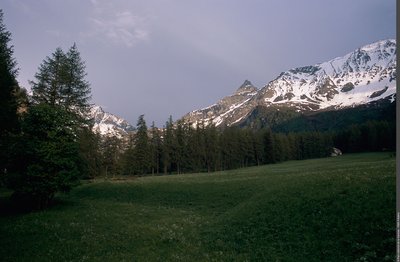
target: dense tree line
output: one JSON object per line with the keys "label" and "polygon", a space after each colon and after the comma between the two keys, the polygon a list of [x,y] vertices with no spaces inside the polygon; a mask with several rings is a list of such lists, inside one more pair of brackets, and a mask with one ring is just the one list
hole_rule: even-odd
{"label": "dense tree line", "polygon": [[219,129],[214,126],[206,126],[201,123],[195,127],[181,121],[174,123],[171,117],[166,123],[163,129],[158,129],[153,125],[148,131],[143,115],[138,118],[137,133],[131,135],[128,149],[122,152],[115,163],[119,167],[118,174],[131,175],[183,173],[200,172],[208,172],[240,168],[258,165],[276,163],[289,160],[299,160],[312,158],[327,157],[332,153],[333,147],[337,147],[344,153],[374,151],[395,150],[395,123],[384,121],[370,121],[366,123],[354,125],[344,130],[331,132],[314,132],[276,133],[268,129],[261,129],[257,130],[234,127]]}
{"label": "dense tree line", "polygon": [[210,172],[280,162],[288,160],[322,157],[328,156],[333,145],[333,137],[331,133],[310,132],[304,133],[274,133],[269,129],[258,130],[237,128],[231,128],[219,129],[212,125],[206,126],[201,123],[195,127],[187,123],[180,121],[173,123],[172,118],[169,119],[163,129],[158,129],[154,126],[148,131],[143,115],[138,118],[137,132],[131,136],[128,149],[121,154],[120,159],[121,173],[127,175],[160,174],[199,172]]}

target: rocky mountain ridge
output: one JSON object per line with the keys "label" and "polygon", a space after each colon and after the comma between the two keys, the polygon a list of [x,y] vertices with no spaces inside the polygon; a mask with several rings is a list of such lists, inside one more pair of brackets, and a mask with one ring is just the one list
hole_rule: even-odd
{"label": "rocky mountain ridge", "polygon": [[275,79],[271,81],[259,90],[247,80],[239,87],[233,95],[225,97],[215,104],[203,109],[192,111],[184,116],[183,120],[195,126],[202,122],[206,125],[213,124],[217,126],[230,126],[238,124],[246,120],[253,110],[259,106],[279,108],[290,109],[297,112],[315,112],[323,110],[334,110],[362,105],[384,99],[394,102],[396,95],[396,40],[390,39],[368,44],[348,54],[317,65],[294,68],[282,73]]}

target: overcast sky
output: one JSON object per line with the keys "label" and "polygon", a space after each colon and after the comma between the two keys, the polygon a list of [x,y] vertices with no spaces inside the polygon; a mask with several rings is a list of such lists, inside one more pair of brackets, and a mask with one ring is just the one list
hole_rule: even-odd
{"label": "overcast sky", "polygon": [[34,75],[45,57],[51,55],[58,46],[66,50],[75,42],[87,67],[87,80],[91,83],[93,103],[101,105],[105,110],[125,118],[135,126],[138,115],[144,114],[149,126],[153,120],[161,127],[171,114],[174,120],[193,110],[205,107],[232,93],[247,79],[260,88],[278,76],[280,72],[296,67],[320,63],[345,54],[363,45],[387,38],[395,38],[396,0],[390,0],[187,0],[16,0],[2,0],[0,7],[4,12],[4,22],[12,34],[15,56],[20,70],[18,80],[23,87],[30,88],[27,80],[34,80]]}

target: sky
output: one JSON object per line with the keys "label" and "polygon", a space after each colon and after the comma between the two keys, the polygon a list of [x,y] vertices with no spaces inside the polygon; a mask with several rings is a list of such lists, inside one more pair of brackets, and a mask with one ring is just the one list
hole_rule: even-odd
{"label": "sky", "polygon": [[87,79],[90,83],[92,91],[92,103],[102,106],[104,110],[122,117],[135,126],[138,116],[144,114],[149,126],[153,120],[161,128],[171,114],[175,121],[190,111],[206,107],[231,94],[247,79],[260,89],[282,72],[292,68],[320,63],[348,53],[362,46],[383,39],[396,38],[396,0],[390,0],[196,0],[23,0],[2,0],[0,6],[4,13],[4,22],[11,33],[15,56],[19,69],[18,80],[21,86],[30,89],[29,80],[33,80],[40,64],[60,46],[65,51],[75,43],[86,65]]}

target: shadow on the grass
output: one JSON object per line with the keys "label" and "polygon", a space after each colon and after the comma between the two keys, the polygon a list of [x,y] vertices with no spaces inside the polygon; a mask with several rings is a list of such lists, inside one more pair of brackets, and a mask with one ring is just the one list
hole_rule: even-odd
{"label": "shadow on the grass", "polygon": [[27,214],[29,213],[38,212],[46,210],[50,210],[54,209],[65,208],[72,205],[72,201],[67,201],[56,196],[45,208],[39,208],[34,205],[30,203],[14,199],[10,196],[0,196],[0,217],[7,217]]}

